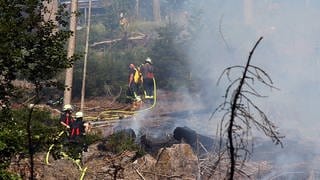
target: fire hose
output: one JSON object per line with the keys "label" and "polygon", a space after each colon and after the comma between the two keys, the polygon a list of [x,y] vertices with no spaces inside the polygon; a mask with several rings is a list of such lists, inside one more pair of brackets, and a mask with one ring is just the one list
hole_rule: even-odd
{"label": "fire hose", "polygon": [[[156,84],[155,78],[153,78],[154,91],[153,92],[153,104],[149,107],[145,109],[137,110],[106,110],[101,112],[98,116],[98,117],[94,117],[86,116],[84,119],[88,121],[93,120],[97,120],[100,116],[104,115],[108,115],[108,117],[103,119],[106,120],[114,120],[131,117],[132,116],[135,114],[146,111],[150,110],[156,106],[157,99]],[[122,115],[119,115],[120,114]]]}
{"label": "fire hose", "polygon": [[[137,113],[143,112],[151,109],[155,107],[157,98],[156,86],[156,82],[154,77],[153,79],[154,91],[153,100],[153,104],[149,107],[145,109],[133,111],[119,110],[108,110],[101,112],[98,116],[98,117],[104,114],[121,113],[126,116],[132,116]],[[60,153],[63,157],[63,158],[71,160],[74,164],[75,163],[81,172],[80,180],[84,180],[82,179],[84,178],[87,168],[88,167],[82,168],[80,162],[74,159],[69,156],[64,152],[61,151]],[[45,163],[48,165],[50,165],[49,160],[49,158],[51,151],[55,145],[55,143],[53,143],[53,144],[49,146],[48,152],[46,154]],[[118,115],[112,115],[112,117],[110,118],[106,118],[109,120],[114,120],[122,118],[117,114]],[[58,140],[65,132],[66,131],[61,131],[55,139],[54,137],[54,140]],[[98,119],[95,117],[91,117],[87,116],[89,117],[85,117],[85,119]]]}
{"label": "fire hose", "polygon": [[[81,166],[80,161],[74,159],[66,154],[66,153],[62,151],[61,150],[60,155],[62,155],[64,159],[68,159],[70,160],[77,165],[77,166],[81,172],[80,180],[83,180],[84,177],[87,169],[87,167],[83,168]],[[49,160],[49,158],[51,151],[55,145],[55,143],[53,143],[49,148],[47,153],[46,154],[45,163],[48,165],[50,165]],[[56,138],[53,139],[56,141],[65,133],[65,132],[66,131],[61,131]]]}

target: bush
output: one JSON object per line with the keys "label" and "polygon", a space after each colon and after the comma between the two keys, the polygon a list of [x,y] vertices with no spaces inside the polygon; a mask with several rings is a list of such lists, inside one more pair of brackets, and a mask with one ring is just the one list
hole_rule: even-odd
{"label": "bush", "polygon": [[108,138],[107,148],[112,152],[115,153],[120,153],[126,150],[133,151],[137,151],[137,156],[141,156],[146,153],[141,149],[139,145],[135,143],[135,137],[132,136],[129,131],[122,130],[122,131],[115,133]]}
{"label": "bush", "polygon": [[[0,123],[1,130],[0,133],[0,169],[6,168],[9,163],[12,156],[16,154],[27,154],[28,150],[27,131],[26,123],[28,118],[29,109],[22,108],[24,109],[13,110],[10,114],[3,112],[5,111],[0,112],[0,116],[2,120]],[[50,112],[46,111],[39,110],[35,110],[32,115],[32,135],[33,147],[36,153],[37,152],[47,149],[50,144],[49,142],[52,141],[52,134],[59,132],[61,127],[59,124],[59,120],[55,119],[50,116]]]}
{"label": "bush", "polygon": [[16,174],[11,173],[3,170],[0,170],[0,179],[7,180],[21,180],[22,178]]}

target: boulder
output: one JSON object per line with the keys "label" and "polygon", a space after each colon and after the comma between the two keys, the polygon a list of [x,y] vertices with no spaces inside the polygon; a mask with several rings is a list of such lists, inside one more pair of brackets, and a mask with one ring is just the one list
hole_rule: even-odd
{"label": "boulder", "polygon": [[188,144],[176,144],[172,146],[173,147],[160,149],[157,157],[157,161],[155,165],[155,167],[159,173],[163,174],[167,174],[169,176],[175,176],[176,178],[185,179],[196,179],[198,175],[198,159],[196,155],[194,153],[190,145]]}

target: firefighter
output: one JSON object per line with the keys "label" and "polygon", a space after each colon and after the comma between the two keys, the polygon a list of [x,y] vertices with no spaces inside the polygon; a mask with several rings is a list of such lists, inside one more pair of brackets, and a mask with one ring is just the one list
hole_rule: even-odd
{"label": "firefighter", "polygon": [[60,117],[60,123],[64,126],[69,129],[70,127],[70,125],[74,120],[72,116],[72,113],[73,109],[71,105],[69,104],[67,104],[63,106],[63,110]]}
{"label": "firefighter", "polygon": [[138,92],[139,80],[138,82],[139,77],[138,77],[140,72],[137,70],[134,64],[130,64],[129,67],[128,85],[129,95],[133,100],[136,100],[138,97]]}
{"label": "firefighter", "polygon": [[75,121],[73,121],[70,125],[69,138],[70,148],[70,152],[74,159],[81,159],[82,150],[83,151],[87,151],[87,146],[85,142],[85,137],[86,133],[85,132],[86,126],[84,122],[83,121],[83,112],[77,112],[75,115]]}
{"label": "firefighter", "polygon": [[123,13],[120,13],[120,18],[119,22],[121,30],[121,31],[125,33],[126,36],[128,26],[129,24],[128,20],[125,18]]}
{"label": "firefighter", "polygon": [[141,67],[141,71],[143,79],[143,83],[145,99],[153,99],[154,91],[154,68],[152,64],[152,60],[148,57],[149,58],[146,58],[145,62]]}

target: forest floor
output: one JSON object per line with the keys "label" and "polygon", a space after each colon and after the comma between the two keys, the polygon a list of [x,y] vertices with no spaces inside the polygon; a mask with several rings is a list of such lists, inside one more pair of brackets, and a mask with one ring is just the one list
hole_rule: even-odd
{"label": "forest floor", "polygon": [[[191,101],[189,96],[185,94],[181,94],[177,92],[159,91],[158,90],[156,102],[142,102],[135,106],[134,104],[130,103],[122,103],[115,100],[114,98],[105,96],[106,97],[97,97],[88,99],[85,103],[84,112],[85,116],[98,119],[100,114],[105,111],[118,111],[131,112],[135,114],[139,112],[146,111],[149,115],[154,116],[160,116],[164,114],[182,111],[186,111],[199,109],[204,108],[199,104],[197,104]],[[80,101],[76,99],[74,104],[76,107],[80,107]]]}

